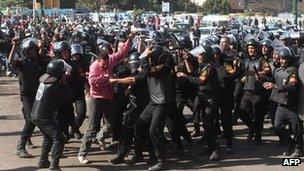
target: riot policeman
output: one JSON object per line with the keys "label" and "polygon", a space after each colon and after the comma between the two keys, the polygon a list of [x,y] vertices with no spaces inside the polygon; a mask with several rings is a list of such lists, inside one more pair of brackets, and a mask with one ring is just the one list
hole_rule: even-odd
{"label": "riot policeman", "polygon": [[[121,78],[115,79],[114,83],[127,85],[131,85],[127,88],[129,98],[129,102],[127,106],[127,110],[124,113],[121,137],[119,144],[117,156],[110,161],[114,164],[118,164],[123,162],[126,155],[130,151],[134,136],[134,126],[140,115],[149,102],[150,101],[149,97],[149,93],[145,76],[141,71],[139,58],[140,54],[139,52],[133,52],[129,57],[129,65],[131,72],[131,77]],[[153,145],[149,144],[150,159],[155,160],[154,150],[153,149]],[[138,144],[135,144],[135,151],[136,155],[140,155],[141,149],[138,149]],[[150,139],[149,135],[145,138]]]}
{"label": "riot policeman", "polygon": [[233,98],[234,87],[234,83],[240,69],[239,65],[237,60],[223,53],[219,45],[213,45],[212,48],[214,52],[215,56],[215,59],[219,66],[217,69],[218,76],[221,90],[222,94],[221,94],[220,113],[220,117],[223,128],[224,134],[227,141],[227,147],[226,151],[231,154],[233,146],[233,142],[232,137],[233,139],[232,120]]}
{"label": "riot policeman", "polygon": [[213,49],[209,46],[199,46],[200,50],[197,50],[197,53],[192,55],[197,56],[198,64],[198,68],[195,76],[187,75],[182,72],[177,73],[177,77],[182,77],[189,81],[193,84],[198,85],[198,90],[197,95],[194,102],[194,107],[193,112],[197,112],[201,114],[201,117],[203,122],[203,126],[205,133],[208,148],[209,148],[212,153],[209,160],[216,160],[220,158],[219,153],[219,144],[216,132],[215,122],[217,114],[217,110],[220,98],[220,90],[218,76],[216,68],[217,68],[214,61],[214,54]]}
{"label": "riot policeman", "polygon": [[[244,123],[248,126],[249,130],[249,136],[247,137],[250,142],[253,140],[256,145],[258,145],[262,143],[261,139],[261,135],[263,128],[264,115],[265,115],[263,103],[262,98],[262,83],[264,78],[271,75],[271,71],[269,63],[266,62],[260,58],[259,51],[259,46],[258,42],[254,39],[250,39],[247,43],[247,49],[248,57],[245,61],[245,74],[241,81],[244,83],[244,94],[241,101],[241,106],[240,117]],[[252,116],[248,114],[252,111]]]}
{"label": "riot policeman", "polygon": [[[55,59],[48,64],[46,70],[46,74],[40,77],[40,83],[31,112],[31,120],[42,132],[44,138],[42,146],[40,159],[38,165],[39,168],[50,168],[50,170],[60,170],[59,165],[59,160],[62,155],[64,146],[64,137],[55,120],[55,111],[58,107],[58,103],[63,100],[65,100],[63,85],[61,80],[65,74],[68,75],[71,70],[71,66],[70,66],[61,59]],[[52,150],[51,156],[53,161],[49,162],[48,157],[49,153]]]}
{"label": "riot policeman", "polygon": [[[179,115],[183,115],[183,110],[185,106],[187,106],[192,110],[196,91],[197,87],[186,80],[182,78],[177,78],[175,83],[176,99],[177,112],[179,112]],[[187,74],[193,74],[194,71],[196,66],[197,66],[197,62],[193,56],[187,54],[187,53],[184,49],[188,50],[192,49],[192,43],[189,36],[181,36],[179,42],[180,40],[180,47],[176,54],[176,65],[175,72],[183,72]],[[200,133],[199,123],[200,121],[200,116],[195,116],[194,114],[194,129],[193,136],[198,136]]]}
{"label": "riot policeman", "polygon": [[[270,99],[278,103],[278,106],[276,112],[275,121],[274,125],[276,134],[282,138],[286,143],[287,147],[285,152],[282,154],[285,156],[299,157],[303,156],[303,124],[299,117],[297,110],[298,98],[297,100],[298,86],[298,76],[296,67],[292,66],[294,56],[291,51],[288,47],[285,47],[280,50],[279,55],[280,59],[281,67],[275,71],[275,83],[267,82],[263,85],[265,89],[272,89],[272,93]],[[290,124],[294,133],[294,138],[292,139],[289,131],[284,128],[288,125],[286,124]]]}
{"label": "riot policeman", "polygon": [[[49,60],[38,53],[38,40],[34,38],[28,38],[23,40],[21,44],[21,51],[17,60],[15,58],[15,52],[16,52],[19,39],[14,37],[13,42],[13,47],[10,53],[9,57],[9,61],[12,66],[16,67],[18,71],[19,82],[20,90],[20,94],[22,105],[22,112],[25,120],[25,124],[23,129],[21,133],[20,141],[18,143],[15,153],[18,157],[23,158],[31,157],[31,155],[25,150],[25,146],[28,140],[30,143],[30,138],[34,130],[35,126],[30,120],[30,112],[32,108],[34,101],[36,92],[39,85],[39,77],[42,75]],[[39,48],[43,48],[41,45]]]}
{"label": "riot policeman", "polygon": [[[64,100],[60,103],[57,111],[58,113],[56,120],[58,122],[59,126],[63,132],[66,140],[66,142],[70,139],[69,126],[73,124],[74,122],[74,113],[72,100],[73,90],[71,87],[73,86],[70,81],[70,77],[75,77],[75,75],[70,75],[72,76],[66,77],[64,77],[63,83],[65,91],[66,91],[68,96],[65,98],[68,98]],[[64,41],[60,42],[55,43],[54,51],[55,57],[59,59],[62,59],[71,66],[73,67],[70,54],[71,52],[71,48],[68,42]],[[76,68],[72,68],[73,71]]]}
{"label": "riot policeman", "polygon": [[[150,102],[141,114],[135,125],[135,144],[138,144],[138,148],[142,149],[142,145],[146,136],[146,133],[149,129],[149,134],[151,138],[154,148],[158,151],[158,163],[155,165],[149,168],[149,170],[159,170],[164,169],[165,165],[165,157],[166,151],[165,146],[163,140],[163,130],[167,116],[168,110],[174,101],[173,92],[171,69],[167,62],[168,57],[162,46],[156,45],[154,48],[150,47],[146,48],[145,52],[141,56],[141,64],[143,71],[147,76],[147,81],[149,92],[150,98]],[[139,161],[142,157],[142,156],[136,154],[132,159]]]}
{"label": "riot policeman", "polygon": [[81,134],[79,130],[85,118],[86,114],[86,104],[84,91],[85,87],[86,80],[85,75],[86,77],[85,67],[83,63],[83,50],[81,45],[79,44],[75,44],[71,45],[71,57],[70,64],[72,67],[71,77],[70,75],[69,80],[70,87],[72,90],[72,102],[74,103],[76,115],[71,124],[72,128],[70,132],[70,134],[74,134],[75,138],[79,139],[81,138]]}

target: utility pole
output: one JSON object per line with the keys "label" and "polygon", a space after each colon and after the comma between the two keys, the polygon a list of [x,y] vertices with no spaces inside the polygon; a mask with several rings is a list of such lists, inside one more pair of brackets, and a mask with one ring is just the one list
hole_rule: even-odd
{"label": "utility pole", "polygon": [[33,19],[35,22],[35,0],[31,1],[33,2]]}
{"label": "utility pole", "polygon": [[298,4],[298,0],[293,0],[293,12],[295,16],[295,18],[294,22],[296,26],[297,29],[298,26],[298,6],[297,8]]}

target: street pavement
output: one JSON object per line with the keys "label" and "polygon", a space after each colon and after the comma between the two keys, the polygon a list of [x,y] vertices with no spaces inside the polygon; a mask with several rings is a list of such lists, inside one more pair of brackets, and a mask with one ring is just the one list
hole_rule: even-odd
{"label": "street pavement", "polygon": [[[168,144],[168,168],[171,170],[190,170],[241,171],[262,171],[266,170],[279,171],[281,170],[304,171],[304,164],[297,166],[282,166],[282,154],[284,147],[278,146],[278,138],[269,130],[270,124],[269,119],[266,119],[264,126],[263,139],[263,144],[259,146],[251,145],[246,140],[246,134],[248,130],[239,120],[238,124],[234,126],[235,142],[235,153],[229,155],[225,153],[225,140],[221,137],[222,160],[213,162],[208,160],[209,156],[204,154],[202,145],[197,145],[188,152],[182,153],[177,152],[175,147],[172,143]],[[21,104],[18,92],[18,80],[10,78],[0,78],[0,170],[21,171],[26,171],[37,170],[37,163],[39,159],[42,141],[42,137],[39,129],[35,129],[32,139],[35,148],[27,150],[35,157],[28,159],[21,159],[14,155],[15,148],[20,135],[20,131],[23,127],[24,122],[22,118],[21,109]],[[91,163],[87,165],[80,165],[77,160],[77,154],[80,144],[80,140],[71,139],[69,143],[65,145],[64,156],[59,163],[63,171],[73,171],[77,170],[84,171],[93,171],[98,170],[107,171],[130,170],[146,170],[150,166],[144,162],[134,166],[129,166],[125,164],[113,165],[107,161],[114,157],[116,150],[109,148],[102,151],[97,144],[92,144],[92,151],[88,157]],[[87,119],[81,129],[82,133],[87,127]],[[193,129],[190,122],[188,125],[189,131]],[[126,160],[129,160],[134,152],[132,151]],[[186,143],[184,142],[186,149],[189,149]],[[190,110],[185,110],[186,115]],[[303,158],[300,159],[304,162]]]}

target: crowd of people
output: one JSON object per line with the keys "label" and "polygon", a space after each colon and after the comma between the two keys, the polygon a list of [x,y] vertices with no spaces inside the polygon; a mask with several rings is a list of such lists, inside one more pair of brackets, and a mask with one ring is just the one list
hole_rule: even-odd
{"label": "crowd of people", "polygon": [[[164,126],[169,130],[170,138],[180,152],[185,150],[182,138],[191,149],[194,145],[193,137],[201,137],[198,143],[206,145],[204,150],[209,154],[211,161],[220,160],[224,150],[220,150],[219,139],[222,132],[226,141],[225,153],[231,154],[235,151],[233,126],[239,118],[248,128],[247,142],[257,145],[262,145],[264,117],[268,115],[281,145],[287,147],[283,156],[303,157],[303,128],[304,110],[303,99],[304,63],[303,34],[296,39],[285,37],[277,37],[272,34],[261,31],[257,33],[231,32],[223,30],[210,36],[201,42],[195,41],[194,46],[188,34],[178,37],[159,31],[156,26],[152,36],[148,39],[144,36],[139,35],[133,25],[124,26],[116,33],[107,33],[101,23],[89,21],[77,21],[72,23],[54,22],[54,18],[48,18],[40,24],[35,25],[29,20],[20,20],[17,24],[11,23],[6,34],[1,32],[0,52],[8,56],[7,60],[16,73],[19,79],[22,110],[25,122],[15,153],[20,158],[33,157],[25,148],[33,146],[31,139],[35,127],[39,128],[44,135],[38,167],[53,170],[60,170],[59,161],[63,153],[64,146],[71,138],[82,139],[78,154],[78,163],[89,164],[88,154],[93,143],[99,144],[101,148],[105,148],[105,139],[112,137],[112,144],[117,145],[118,151],[115,158],[108,161],[114,164],[124,163],[126,158],[134,144],[134,155],[127,164],[133,165],[144,160],[143,153],[146,149],[149,154],[148,163],[152,164],[149,170],[157,170],[168,169],[166,151],[167,138],[164,134]],[[188,122],[183,113],[186,106],[192,111],[194,127],[192,132],[185,126]],[[80,128],[88,115],[88,126],[83,135]],[[48,159],[51,151],[51,160]]]}

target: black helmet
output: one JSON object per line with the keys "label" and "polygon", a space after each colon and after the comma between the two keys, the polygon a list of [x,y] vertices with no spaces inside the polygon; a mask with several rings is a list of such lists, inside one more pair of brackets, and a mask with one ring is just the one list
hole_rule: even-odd
{"label": "black helmet", "polygon": [[202,46],[212,46],[213,44],[213,42],[212,41],[208,39],[204,39],[201,43]]}
{"label": "black helmet", "polygon": [[133,53],[129,56],[129,65],[131,72],[132,73],[133,73],[139,68],[140,64],[139,60],[140,62],[139,56],[142,55],[138,52],[135,52]]}
{"label": "black helmet", "polygon": [[258,41],[254,39],[249,39],[246,45],[247,46],[251,46],[258,47],[259,45]]}
{"label": "black helmet", "polygon": [[214,52],[212,47],[210,46],[203,46],[203,50],[204,49],[202,53],[201,54],[205,57],[207,62],[215,60],[214,59]]}
{"label": "black helmet", "polygon": [[70,52],[70,46],[68,42],[64,41],[60,42],[58,42],[55,44],[54,51],[55,56],[59,58],[61,57],[60,53],[65,50],[69,50]]}
{"label": "black helmet", "polygon": [[267,39],[263,39],[260,43],[261,46],[266,46],[270,48],[271,46],[272,48],[271,44],[271,40]]}
{"label": "black helmet", "polygon": [[152,65],[157,64],[158,64],[159,57],[163,54],[164,54],[164,50],[162,46],[158,45],[157,45],[153,47],[151,55],[151,59]]}
{"label": "black helmet", "polygon": [[55,59],[48,63],[46,70],[46,74],[50,75],[50,76],[58,78],[62,78],[61,77],[64,73],[64,61],[60,59]]}
{"label": "black helmet", "polygon": [[120,41],[125,41],[126,40],[128,36],[126,32],[124,31],[123,31],[119,33],[118,38]]}
{"label": "black helmet", "polygon": [[133,52],[129,57],[129,62],[134,61],[139,61],[140,60],[139,57],[141,54],[138,52]]}
{"label": "black helmet", "polygon": [[90,39],[90,34],[87,32],[82,32],[81,35],[82,40],[84,40],[89,41]]}
{"label": "black helmet", "polygon": [[292,50],[290,48],[286,47],[283,47],[279,49],[278,57],[279,56],[281,58],[288,60],[292,60],[293,56],[294,56]]}
{"label": "black helmet", "polygon": [[189,36],[185,35],[184,35],[182,36],[181,36],[179,40],[182,47],[186,48],[187,49],[191,49],[192,47],[192,42]]}
{"label": "black helmet", "polygon": [[81,45],[79,44],[75,44],[71,45],[71,55],[77,54],[81,54],[82,56],[83,52],[83,49]]}
{"label": "black helmet", "polygon": [[212,36],[208,36],[207,39],[208,39],[214,44],[219,44],[220,40],[218,36],[216,35],[210,35]]}
{"label": "black helmet", "polygon": [[33,37],[25,39],[24,39],[21,44],[21,54],[25,56],[27,56],[27,50],[29,49],[36,48],[38,43],[37,39],[35,38],[31,38]]}
{"label": "black helmet", "polygon": [[152,39],[155,40],[162,39],[163,38],[160,32],[156,31],[155,31],[152,36]]}
{"label": "black helmet", "polygon": [[108,53],[108,54],[112,54],[113,52],[113,48],[112,50],[111,44],[107,43],[105,43],[103,44],[98,47],[99,51],[100,52],[104,51]]}
{"label": "black helmet", "polygon": [[222,50],[220,46],[218,45],[214,45],[210,46],[212,47],[214,54],[218,55],[222,54]]}

